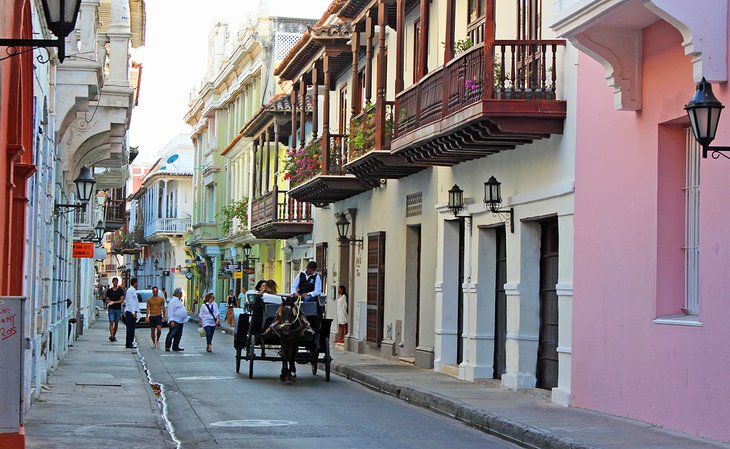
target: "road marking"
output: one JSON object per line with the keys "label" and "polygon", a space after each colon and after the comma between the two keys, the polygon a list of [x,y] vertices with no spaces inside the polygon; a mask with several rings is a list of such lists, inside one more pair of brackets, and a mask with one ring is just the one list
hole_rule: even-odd
{"label": "road marking", "polygon": [[299,423],[295,421],[279,420],[257,420],[238,420],[222,421],[211,423],[210,426],[215,427],[266,427],[281,426],[294,425]]}
{"label": "road marking", "polygon": [[203,355],[201,354],[192,354],[189,353],[185,354],[165,354],[159,355],[162,357],[199,357]]}
{"label": "road marking", "polygon": [[176,379],[179,380],[196,381],[217,380],[232,379],[235,377],[229,376],[190,376],[188,377],[181,377]]}

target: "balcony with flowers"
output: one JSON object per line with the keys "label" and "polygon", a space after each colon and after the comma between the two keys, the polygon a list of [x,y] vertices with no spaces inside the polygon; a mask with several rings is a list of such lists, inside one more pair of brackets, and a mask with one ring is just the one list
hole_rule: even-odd
{"label": "balcony with flowers", "polygon": [[364,180],[346,172],[344,168],[348,161],[349,155],[348,135],[327,133],[325,136],[311,141],[301,149],[290,150],[287,155],[284,177],[290,181],[291,188],[289,194],[294,200],[312,203],[317,207],[345,199],[371,189],[377,182]]}

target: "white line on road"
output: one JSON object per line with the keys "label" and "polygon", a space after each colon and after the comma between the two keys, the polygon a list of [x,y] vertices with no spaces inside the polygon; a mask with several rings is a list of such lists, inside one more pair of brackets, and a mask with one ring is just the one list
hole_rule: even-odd
{"label": "white line on road", "polygon": [[187,377],[180,377],[176,380],[196,381],[219,380],[228,379],[232,379],[235,377],[229,376],[191,376]]}
{"label": "white line on road", "polygon": [[294,421],[280,420],[257,420],[238,420],[222,421],[211,423],[210,426],[215,427],[264,427],[281,426],[294,425],[299,423]]}

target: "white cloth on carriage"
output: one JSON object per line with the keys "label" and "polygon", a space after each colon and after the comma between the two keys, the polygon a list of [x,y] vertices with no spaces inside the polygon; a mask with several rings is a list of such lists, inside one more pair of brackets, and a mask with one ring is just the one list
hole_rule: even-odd
{"label": "white cloth on carriage", "polygon": [[272,304],[276,304],[278,305],[282,303],[282,295],[274,294],[264,293],[262,294],[263,298],[263,302],[265,303]]}

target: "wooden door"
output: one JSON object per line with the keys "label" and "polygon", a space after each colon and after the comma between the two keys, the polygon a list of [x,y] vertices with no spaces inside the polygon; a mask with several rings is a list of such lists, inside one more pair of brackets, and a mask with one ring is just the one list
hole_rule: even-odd
{"label": "wooden door", "polygon": [[383,338],[384,285],[385,265],[385,232],[368,233],[367,249],[368,253],[367,264],[367,332],[366,337],[367,341],[376,343],[379,345]]}
{"label": "wooden door", "polygon": [[550,389],[557,386],[558,376],[558,357],[557,353],[558,339],[558,300],[556,286],[558,279],[558,223],[556,218],[541,222],[540,288],[540,321],[538,355],[536,374],[538,388]]}
{"label": "wooden door", "polygon": [[501,379],[502,374],[506,371],[506,323],[507,317],[506,296],[504,286],[506,282],[506,268],[507,264],[506,243],[506,235],[504,226],[495,230],[496,238],[496,267],[495,274],[496,278],[495,285],[495,324],[494,355],[493,368],[494,366],[493,378],[497,379]]}

